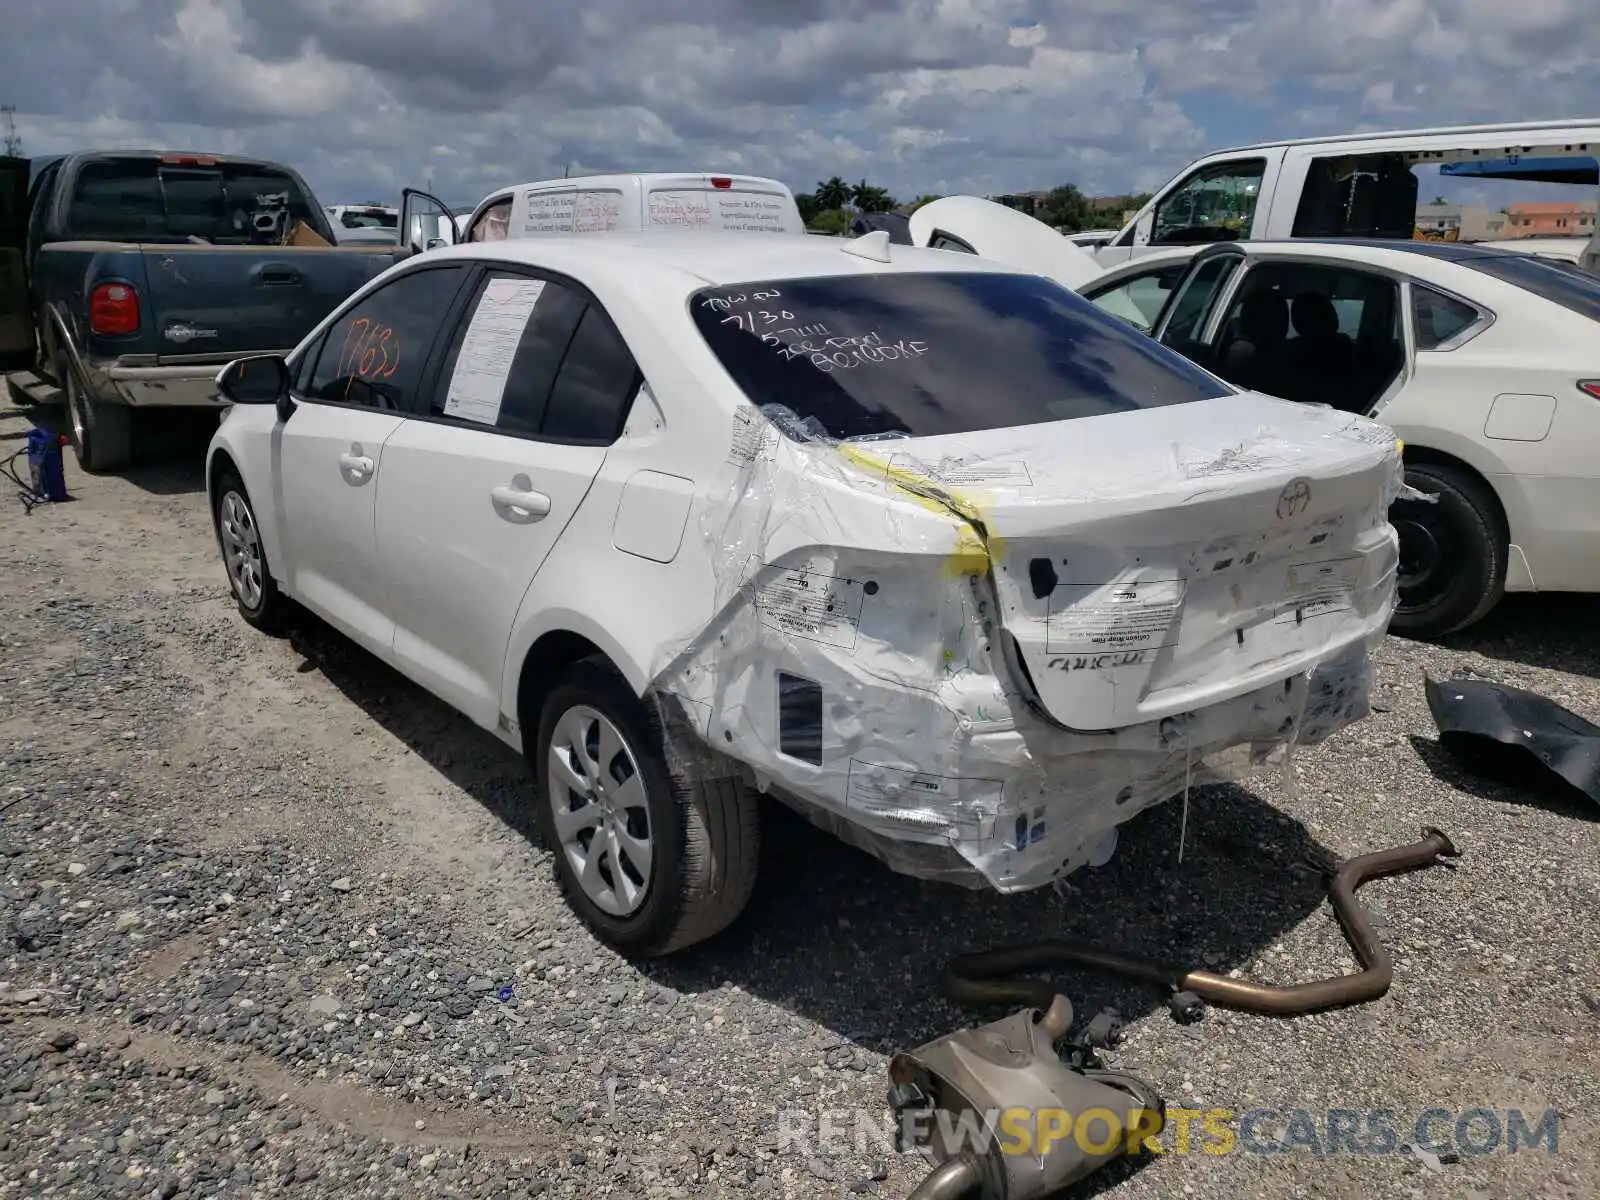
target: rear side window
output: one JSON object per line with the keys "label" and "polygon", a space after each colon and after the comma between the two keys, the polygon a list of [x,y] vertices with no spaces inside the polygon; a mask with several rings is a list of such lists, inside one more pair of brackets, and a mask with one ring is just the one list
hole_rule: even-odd
{"label": "rear side window", "polygon": [[1571,311],[1595,320],[1600,320],[1600,277],[1567,263],[1520,254],[1495,255],[1484,254],[1460,260],[1467,266],[1522,288]]}
{"label": "rear side window", "polygon": [[580,291],[553,281],[503,274],[489,277],[473,301],[443,365],[430,415],[526,436],[564,441],[610,443],[619,435],[640,379],[635,361],[603,312]]}
{"label": "rear side window", "polygon": [[431,414],[531,436],[539,435],[554,379],[588,301],[581,294],[552,282],[502,274],[486,279],[463,322],[441,372],[441,382],[432,401]]}
{"label": "rear side window", "polygon": [[1314,158],[1310,164],[1291,234],[1297,238],[1412,238],[1414,231],[1419,182],[1402,154],[1394,153],[1362,156],[1335,156]]}
{"label": "rear side window", "polygon": [[704,289],[691,296],[691,315],[705,340],[740,388],[757,407],[780,406],[796,418],[781,423],[792,437],[841,440],[879,435],[928,436],[1021,426],[1200,400],[1229,394],[1228,387],[1078,295],[1042,277],[1020,274],[907,272],[767,281]]}
{"label": "rear side window", "polygon": [[183,241],[195,239],[217,245],[278,245],[298,220],[316,226],[315,214],[300,186],[287,173],[270,167],[241,164],[198,165],[161,162],[153,158],[128,157],[87,162],[78,170],[67,220],[73,237]]}
{"label": "rear side window", "polygon": [[630,352],[603,312],[591,304],[582,316],[554,384],[541,433],[553,439],[611,443],[620,434],[632,398],[639,385],[639,373]]}
{"label": "rear side window", "polygon": [[1420,284],[1412,283],[1412,310],[1417,350],[1434,350],[1456,338],[1480,320],[1483,314],[1474,306]]}
{"label": "rear side window", "polygon": [[373,209],[346,209],[339,214],[338,220],[342,227],[351,229],[370,228],[398,229],[399,218],[397,213],[375,208]]}

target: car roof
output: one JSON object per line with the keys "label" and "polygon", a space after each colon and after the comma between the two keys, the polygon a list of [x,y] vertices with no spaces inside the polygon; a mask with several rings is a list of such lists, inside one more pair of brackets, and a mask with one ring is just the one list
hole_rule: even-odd
{"label": "car roof", "polygon": [[1442,137],[1502,134],[1533,134],[1596,125],[1595,118],[1566,118],[1525,122],[1478,124],[1332,134],[1244,144],[1223,148],[1205,155],[1205,159],[1247,151],[1287,147],[1312,146],[1336,143],[1364,143],[1427,137]]}
{"label": "car roof", "polygon": [[[1252,239],[1208,244],[1194,254],[1195,258],[1228,252],[1258,257],[1290,256],[1332,258],[1394,266],[1400,257],[1471,266],[1486,260],[1536,258],[1524,250],[1470,243],[1398,239],[1341,238],[1293,238],[1265,240]],[[1144,260],[1136,257],[1133,264]]]}
{"label": "car roof", "polygon": [[444,258],[487,259],[574,274],[588,282],[594,274],[631,278],[640,270],[677,275],[691,288],[773,279],[908,272],[1029,273],[996,261],[963,253],[900,245],[889,245],[887,261],[861,255],[866,239],[819,238],[803,234],[659,230],[586,234],[465,243],[428,252],[426,262]]}

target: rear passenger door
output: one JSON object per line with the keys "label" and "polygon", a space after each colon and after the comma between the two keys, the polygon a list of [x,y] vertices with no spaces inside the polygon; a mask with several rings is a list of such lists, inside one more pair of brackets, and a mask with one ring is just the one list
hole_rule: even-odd
{"label": "rear passenger door", "polygon": [[386,571],[388,608],[395,620],[393,656],[398,667],[488,729],[497,723],[504,656],[515,614],[533,578],[580,506],[625,420],[642,381],[636,364],[602,307],[575,281],[496,265],[484,271],[453,335],[431,393],[386,444],[377,515],[378,556]]}

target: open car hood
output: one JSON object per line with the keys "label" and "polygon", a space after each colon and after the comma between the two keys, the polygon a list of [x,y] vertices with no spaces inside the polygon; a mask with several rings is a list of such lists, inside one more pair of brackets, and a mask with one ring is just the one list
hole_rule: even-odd
{"label": "open car hood", "polygon": [[982,257],[1047,277],[1075,291],[1104,272],[1092,255],[1037,219],[1001,204],[973,196],[954,196],[938,199],[919,208],[909,218],[911,238],[916,245],[927,247],[940,232],[963,241]]}

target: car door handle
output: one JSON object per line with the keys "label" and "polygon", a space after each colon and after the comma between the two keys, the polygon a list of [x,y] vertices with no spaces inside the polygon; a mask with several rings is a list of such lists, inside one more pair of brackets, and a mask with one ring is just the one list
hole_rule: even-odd
{"label": "car door handle", "polygon": [[504,519],[517,523],[527,523],[549,515],[551,508],[550,498],[546,495],[535,491],[504,486],[492,488],[491,498],[497,511]]}
{"label": "car door handle", "polygon": [[342,473],[351,478],[352,483],[361,483],[372,474],[374,467],[373,461],[370,457],[349,453],[342,453],[339,458]]}
{"label": "car door handle", "polygon": [[294,267],[281,263],[265,263],[255,268],[251,273],[252,277],[262,286],[277,287],[296,286],[303,282],[303,277]]}

